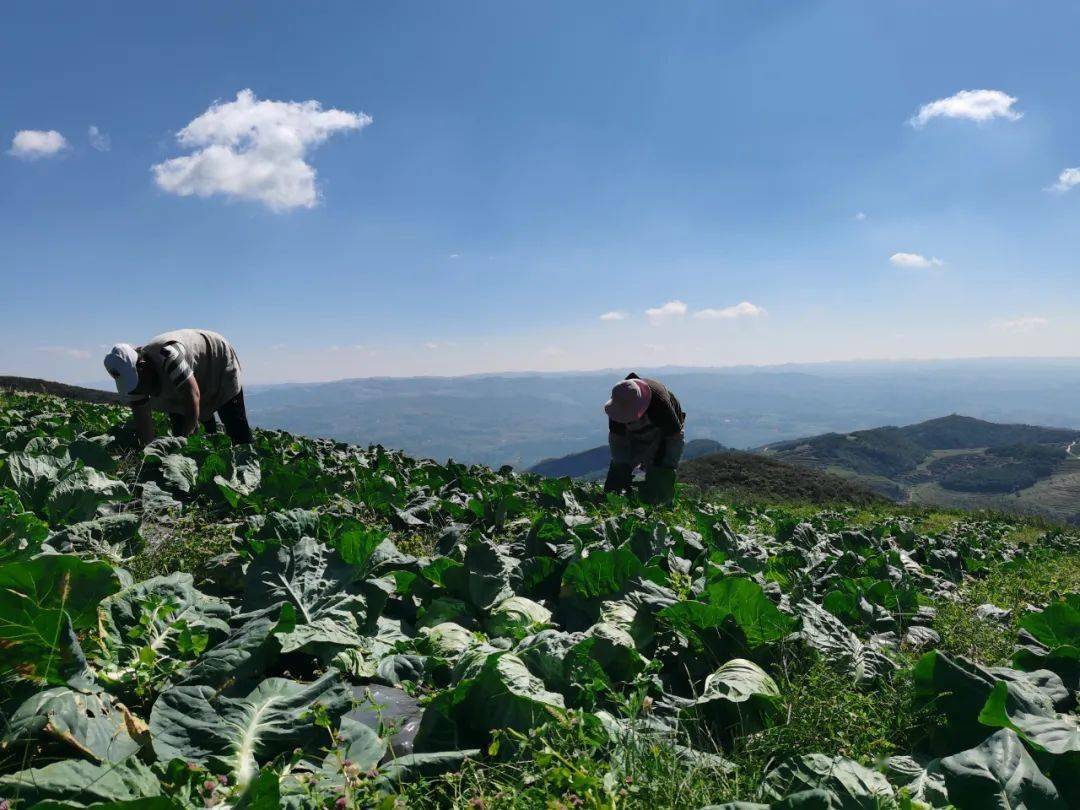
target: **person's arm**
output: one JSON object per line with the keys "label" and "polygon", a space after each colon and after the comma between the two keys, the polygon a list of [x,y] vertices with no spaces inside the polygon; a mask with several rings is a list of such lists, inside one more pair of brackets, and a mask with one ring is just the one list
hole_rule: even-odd
{"label": "person's arm", "polygon": [[611,456],[611,460],[604,487],[605,492],[622,491],[632,486],[633,472],[632,441],[624,429],[621,433],[612,428],[609,432],[609,448]]}
{"label": "person's arm", "polygon": [[134,427],[140,444],[144,446],[148,444],[154,440],[155,436],[154,424],[152,410],[150,404],[149,399],[144,399],[132,405]]}
{"label": "person's arm", "polygon": [[193,373],[182,385],[184,391],[188,398],[187,409],[187,420],[184,425],[183,436],[189,436],[193,434],[199,425],[201,414],[201,393],[198,384]]}

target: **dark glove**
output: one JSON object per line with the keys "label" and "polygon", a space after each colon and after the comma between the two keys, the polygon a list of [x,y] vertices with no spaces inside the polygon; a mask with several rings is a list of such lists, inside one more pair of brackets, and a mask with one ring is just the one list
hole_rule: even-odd
{"label": "dark glove", "polygon": [[633,467],[628,464],[615,462],[611,462],[608,471],[604,486],[604,492],[622,492],[630,489],[632,485],[633,475]]}

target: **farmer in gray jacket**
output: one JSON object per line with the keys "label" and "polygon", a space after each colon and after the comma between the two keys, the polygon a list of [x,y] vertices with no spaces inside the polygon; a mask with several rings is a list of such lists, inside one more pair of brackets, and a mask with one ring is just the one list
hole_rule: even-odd
{"label": "farmer in gray jacket", "polygon": [[185,436],[193,434],[200,423],[209,434],[216,432],[215,412],[220,418],[226,433],[234,442],[246,444],[253,440],[247,418],[240,378],[240,366],[233,348],[223,336],[209,330],[181,329],[158,335],[140,348],[122,343],[115,345],[104,359],[104,366],[114,380],[118,391],[132,407],[136,432],[144,445],[154,439],[153,410],[168,413],[174,435]]}
{"label": "farmer in gray jacket", "polygon": [[632,374],[616,385],[604,409],[609,419],[609,444],[611,459],[604,491],[624,491],[631,488],[634,469],[638,466],[644,467],[646,475],[643,497],[647,500],[658,502],[670,500],[674,495],[677,467],[683,451],[685,415],[676,397],[661,383]]}

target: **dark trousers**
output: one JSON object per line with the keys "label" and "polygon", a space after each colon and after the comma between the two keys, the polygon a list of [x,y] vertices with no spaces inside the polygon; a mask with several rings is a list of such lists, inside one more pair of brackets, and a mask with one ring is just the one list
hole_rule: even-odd
{"label": "dark trousers", "polygon": [[[216,412],[224,427],[227,436],[236,444],[250,444],[253,440],[251,429],[248,422],[242,389],[236,396],[221,406]],[[179,434],[184,428],[187,420],[184,415],[169,413],[173,434]],[[212,434],[217,432],[217,425],[214,412],[200,420],[205,432]]]}

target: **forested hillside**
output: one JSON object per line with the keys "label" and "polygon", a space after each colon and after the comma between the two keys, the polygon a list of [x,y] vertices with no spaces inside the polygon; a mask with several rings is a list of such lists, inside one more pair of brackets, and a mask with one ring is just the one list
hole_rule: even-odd
{"label": "forested hillside", "polygon": [[1080,523],[1080,454],[1072,452],[1080,443],[1080,431],[1027,425],[997,424],[955,415],[904,427],[886,427],[843,434],[836,433],[764,446],[761,451],[771,458],[842,475],[862,486],[868,487],[897,500],[972,509],[986,509],[1035,515],[1055,520]]}

